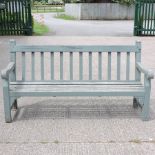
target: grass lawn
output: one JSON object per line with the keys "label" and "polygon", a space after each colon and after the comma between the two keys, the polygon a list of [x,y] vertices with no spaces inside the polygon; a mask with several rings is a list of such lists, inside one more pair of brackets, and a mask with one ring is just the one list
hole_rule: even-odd
{"label": "grass lawn", "polygon": [[60,14],[56,16],[55,17],[55,18],[67,20],[76,20],[76,18],[72,16],[69,16],[64,14]]}
{"label": "grass lawn", "polygon": [[64,11],[63,7],[62,9],[48,9],[44,10],[43,9],[41,10],[42,9],[35,10],[37,9],[32,9],[32,13],[44,13],[57,12],[64,12]]}
{"label": "grass lawn", "polygon": [[38,36],[44,35],[44,34],[49,32],[49,28],[45,25],[36,21],[34,21],[33,34],[36,35],[40,35]]}

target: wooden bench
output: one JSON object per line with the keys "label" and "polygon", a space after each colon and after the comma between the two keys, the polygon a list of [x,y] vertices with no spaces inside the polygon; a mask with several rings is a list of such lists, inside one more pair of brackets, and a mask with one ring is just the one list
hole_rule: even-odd
{"label": "wooden bench", "polygon": [[[154,73],[149,70],[146,70],[141,64],[141,43],[137,41],[135,45],[124,45],[118,46],[114,45],[110,46],[99,45],[95,46],[92,45],[88,46],[61,46],[53,45],[55,46],[16,45],[16,41],[12,40],[10,42],[11,49],[10,53],[11,57],[10,62],[6,69],[2,70],[1,74],[3,82],[4,105],[5,115],[5,122],[12,122],[11,113],[12,108],[17,108],[17,99],[26,96],[70,96],[133,96],[133,108],[141,107],[142,111],[142,120],[149,120],[149,109],[151,85],[151,81],[154,77]],[[145,78],[140,77],[142,72]],[[26,79],[29,73],[30,79]],[[21,64],[18,62],[21,57]],[[46,74],[49,76],[47,80]],[[21,76],[17,77],[19,73]],[[30,66],[29,70],[26,69]]]}

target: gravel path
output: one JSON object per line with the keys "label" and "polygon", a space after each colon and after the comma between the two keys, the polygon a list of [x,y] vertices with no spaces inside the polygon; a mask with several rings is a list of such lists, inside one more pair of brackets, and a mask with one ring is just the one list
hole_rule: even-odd
{"label": "gravel path", "polygon": [[46,13],[38,14],[40,13],[36,14],[33,14],[34,18],[42,22],[48,26],[50,30],[51,31],[47,34],[44,34],[48,36],[54,35],[59,36],[132,36],[133,34],[133,24],[134,26],[133,20],[115,20],[111,21],[105,20],[107,21],[91,20],[69,20],[57,19],[53,17],[57,14],[55,13]]}

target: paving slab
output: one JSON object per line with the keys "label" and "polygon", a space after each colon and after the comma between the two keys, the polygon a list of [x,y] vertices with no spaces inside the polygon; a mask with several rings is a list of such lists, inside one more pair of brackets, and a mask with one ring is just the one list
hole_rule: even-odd
{"label": "paving slab", "polygon": [[[143,122],[140,117],[140,109],[136,110],[132,109],[132,98],[128,97],[59,97],[43,97],[37,98],[33,97],[29,98],[27,97],[18,99],[19,109],[16,113],[13,111],[14,122],[10,123],[4,123],[3,101],[1,80],[0,83],[0,155],[13,154],[17,155],[24,154],[52,154],[57,155],[61,154],[72,155],[86,155],[107,154],[109,155],[118,154],[122,155],[127,154],[142,154],[150,155],[155,154],[155,83],[153,80],[152,83],[151,106],[150,105],[151,117],[149,122]],[[133,44],[137,40],[142,41],[142,61],[145,66],[155,71],[155,60],[154,62],[155,54],[154,50],[155,48],[155,39],[152,37],[99,37],[69,37],[0,37],[0,70],[6,66],[9,60],[8,43],[9,39],[12,38],[16,39],[18,43],[35,44],[61,44],[65,45],[72,44],[76,45],[83,44],[88,45],[97,44],[103,44],[107,45],[114,44]]]}

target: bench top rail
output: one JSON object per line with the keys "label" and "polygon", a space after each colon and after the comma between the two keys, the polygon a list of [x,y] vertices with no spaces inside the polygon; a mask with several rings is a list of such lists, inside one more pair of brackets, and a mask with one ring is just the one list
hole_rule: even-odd
{"label": "bench top rail", "polygon": [[30,45],[24,46],[26,45],[18,45],[14,46],[11,50],[11,52],[23,52],[21,51],[30,52],[50,52],[48,51],[55,52],[61,52],[59,51],[68,52],[70,51],[75,52],[99,52],[97,51],[104,52],[109,52],[107,51],[114,52],[118,52],[116,51],[123,52],[128,52],[126,51],[133,52],[140,52],[137,50],[137,46],[132,45],[130,46],[126,45],[118,46],[114,45],[108,46],[97,45],[95,46],[89,45],[85,46],[79,45],[72,46],[62,45],[57,46],[55,45],[51,46],[45,45],[47,46],[34,45],[28,46]]}
{"label": "bench top rail", "polygon": [[116,51],[123,52],[140,52],[139,48],[141,48],[141,43],[137,41],[135,44],[136,45],[49,45],[51,46],[47,45],[21,45],[17,44],[16,46],[16,41],[14,40],[10,40],[11,51],[9,52],[23,52],[21,51],[30,52],[51,52],[61,52],[59,51],[66,52],[91,52],[108,52],[106,51],[114,52],[118,52]]}

